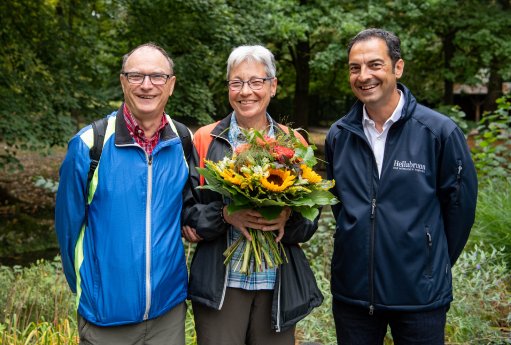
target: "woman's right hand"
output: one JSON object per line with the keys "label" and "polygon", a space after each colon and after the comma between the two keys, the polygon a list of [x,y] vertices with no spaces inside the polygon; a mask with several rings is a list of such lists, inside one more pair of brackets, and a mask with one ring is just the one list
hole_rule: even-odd
{"label": "woman's right hand", "polygon": [[264,217],[258,212],[250,209],[245,209],[241,210],[228,214],[226,205],[222,210],[224,220],[231,225],[247,238],[250,242],[252,239],[248,231],[248,228],[262,230],[265,225],[264,221]]}

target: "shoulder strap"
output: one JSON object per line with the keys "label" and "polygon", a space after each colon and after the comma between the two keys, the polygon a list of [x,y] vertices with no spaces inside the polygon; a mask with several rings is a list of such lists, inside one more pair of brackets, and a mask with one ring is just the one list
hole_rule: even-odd
{"label": "shoulder strap", "polygon": [[91,124],[93,132],[93,145],[89,151],[89,155],[91,160],[89,170],[87,177],[86,191],[85,196],[85,203],[86,207],[85,214],[85,222],[89,221],[88,220],[88,198],[91,180],[92,180],[94,173],[99,163],[99,162],[103,148],[104,141],[106,129],[109,120],[105,117],[92,122]]}
{"label": "shoulder strap", "polygon": [[173,120],[171,120],[176,128],[177,132],[178,135],[181,139],[186,160],[188,161],[192,152],[192,139],[191,134],[188,128],[183,124],[179,122],[172,119]]}
{"label": "shoulder strap", "polygon": [[[91,161],[88,176],[88,181],[87,185],[89,186],[90,182],[97,167],[100,159],[103,148],[103,146],[107,124],[107,117],[93,121],[91,125],[93,130],[93,145],[90,150],[89,153]],[[88,193],[88,187],[87,190]]]}

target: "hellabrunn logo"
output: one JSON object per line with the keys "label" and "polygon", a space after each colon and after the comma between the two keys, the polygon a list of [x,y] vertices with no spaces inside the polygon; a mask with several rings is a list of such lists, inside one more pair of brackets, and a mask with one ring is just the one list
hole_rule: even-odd
{"label": "hellabrunn logo", "polygon": [[398,160],[394,160],[393,167],[394,170],[409,171],[413,171],[423,173],[425,173],[426,168],[425,164],[418,163],[410,161],[402,160],[403,161]]}

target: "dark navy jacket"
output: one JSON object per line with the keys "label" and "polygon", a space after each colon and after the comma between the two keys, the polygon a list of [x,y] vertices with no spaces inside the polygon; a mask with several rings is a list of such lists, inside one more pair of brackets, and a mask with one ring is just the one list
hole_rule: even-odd
{"label": "dark navy jacket", "polygon": [[375,158],[362,126],[363,105],[359,100],[347,115],[332,125],[326,139],[327,177],[335,180],[334,194],[342,201],[333,207],[336,224],[332,269],[331,288],[333,297],[339,301],[372,309],[403,310],[416,311],[432,309],[447,305],[452,301],[452,288],[451,269],[466,243],[474,220],[477,194],[477,179],[475,170],[464,135],[452,120],[418,103],[405,85],[397,84],[406,100],[400,119],[391,126],[387,137],[381,174],[379,178]]}

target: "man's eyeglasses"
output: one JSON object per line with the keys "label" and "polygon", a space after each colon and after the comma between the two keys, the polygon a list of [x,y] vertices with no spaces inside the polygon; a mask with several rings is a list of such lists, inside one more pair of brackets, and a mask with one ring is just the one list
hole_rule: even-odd
{"label": "man's eyeglasses", "polygon": [[172,75],[166,74],[144,74],[136,72],[122,72],[121,75],[125,76],[130,84],[143,84],[145,77],[149,77],[150,80],[153,85],[164,85],[171,76]]}
{"label": "man's eyeglasses", "polygon": [[264,78],[253,78],[249,80],[245,81],[239,80],[228,80],[227,82],[228,86],[231,91],[241,91],[245,83],[247,83],[251,90],[259,90],[263,88],[264,84],[265,81],[274,79],[274,77],[266,77]]}

